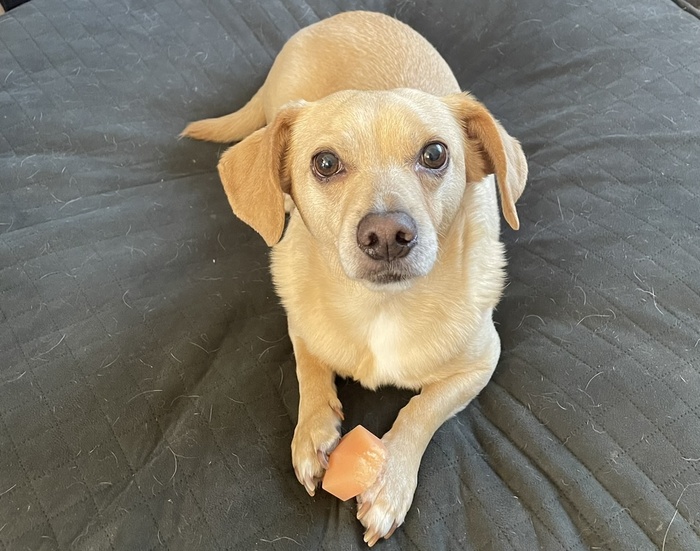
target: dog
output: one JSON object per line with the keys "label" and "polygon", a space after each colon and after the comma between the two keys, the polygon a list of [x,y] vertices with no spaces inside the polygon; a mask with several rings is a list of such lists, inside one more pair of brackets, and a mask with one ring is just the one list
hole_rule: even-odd
{"label": "dog", "polygon": [[[377,481],[357,498],[357,517],[365,527],[364,540],[371,546],[401,525],[413,500],[421,458],[436,429],[466,406],[489,382],[500,355],[500,341],[491,317],[504,289],[505,258],[500,236],[499,197],[504,218],[514,230],[520,225],[515,205],[527,181],[527,163],[521,147],[479,101],[462,92],[449,66],[427,40],[406,25],[386,15],[369,12],[345,12],[302,29],[283,46],[262,86],[246,105],[231,115],[190,123],[181,135],[215,142],[239,142],[223,153],[217,168],[233,212],[271,245],[271,270],[274,284],[287,314],[299,386],[298,422],[292,440],[292,461],[297,478],[312,497],[327,465],[327,457],[339,440],[343,416],[334,377],[352,378],[371,390],[389,384],[416,391],[382,439],[389,453]],[[285,199],[291,200],[291,212],[285,232]]]}

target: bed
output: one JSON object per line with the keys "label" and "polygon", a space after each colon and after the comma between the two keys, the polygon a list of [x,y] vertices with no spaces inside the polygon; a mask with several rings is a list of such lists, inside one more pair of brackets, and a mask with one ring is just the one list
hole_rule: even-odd
{"label": "bed", "polygon": [[[271,287],[265,243],[231,214],[214,167],[222,146],[176,139],[187,121],[227,113],[243,105],[262,82],[276,52],[294,31],[334,13],[358,8],[386,12],[412,25],[432,42],[452,66],[462,87],[473,92],[523,144],[530,163],[530,180],[519,205],[521,231],[502,230],[509,257],[509,284],[496,316],[504,351],[492,382],[470,406],[440,428],[424,456],[413,506],[403,527],[377,549],[700,550],[700,88],[700,21],[669,0],[555,2],[550,0],[499,1],[269,0],[260,3],[237,0],[32,0],[0,19],[0,549],[179,550],[345,550],[365,548],[353,501],[343,503],[322,492],[311,499],[294,477],[289,450],[299,400],[284,312]],[[370,392],[349,381],[338,381],[346,412],[344,432],[360,423],[381,435],[411,394],[391,388]]]}

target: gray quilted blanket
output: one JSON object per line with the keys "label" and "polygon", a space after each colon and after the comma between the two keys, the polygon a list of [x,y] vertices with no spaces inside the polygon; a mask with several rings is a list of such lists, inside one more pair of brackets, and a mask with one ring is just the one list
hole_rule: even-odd
{"label": "gray quilted blanket", "polygon": [[[297,29],[338,11],[361,8],[384,11],[406,21],[431,40],[451,64],[463,88],[473,91],[525,146],[532,177],[519,206],[522,230],[506,230],[510,283],[496,316],[504,352],[494,379],[476,401],[437,432],[424,457],[415,501],[404,526],[377,548],[389,550],[700,550],[700,149],[700,22],[668,0],[557,2],[553,0],[365,0],[157,0],[33,0],[0,18],[0,550],[363,549],[355,507],[321,492],[311,499],[293,477],[289,449],[299,399],[284,314],[270,284],[265,243],[231,214],[215,170],[219,146],[175,139],[187,121],[230,112],[243,104],[260,85],[278,49]],[[381,435],[410,395],[390,388],[371,393],[346,380],[338,385],[347,414],[344,431],[360,423]]]}

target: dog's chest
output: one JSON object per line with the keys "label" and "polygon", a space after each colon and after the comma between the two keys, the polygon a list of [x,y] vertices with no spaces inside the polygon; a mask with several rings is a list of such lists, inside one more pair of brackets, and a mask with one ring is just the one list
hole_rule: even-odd
{"label": "dog's chest", "polygon": [[374,360],[375,370],[379,372],[377,375],[390,376],[395,376],[400,373],[402,366],[403,335],[405,334],[405,328],[402,328],[398,318],[385,312],[381,312],[369,325],[368,330],[368,344]]}

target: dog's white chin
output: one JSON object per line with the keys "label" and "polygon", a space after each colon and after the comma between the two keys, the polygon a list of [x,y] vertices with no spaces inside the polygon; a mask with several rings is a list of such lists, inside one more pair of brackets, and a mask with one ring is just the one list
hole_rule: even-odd
{"label": "dog's white chin", "polygon": [[362,284],[370,291],[380,293],[398,293],[407,291],[413,286],[414,278],[408,278],[397,281],[385,283],[378,283],[366,280],[361,280]]}

